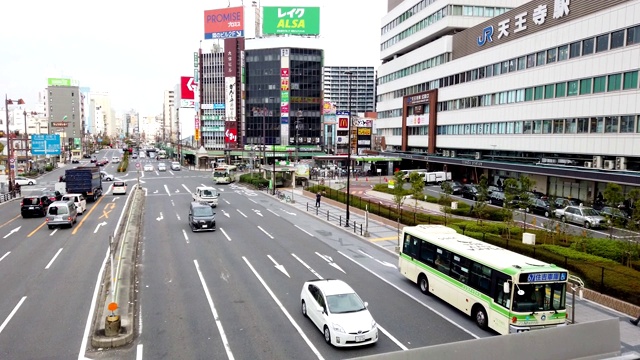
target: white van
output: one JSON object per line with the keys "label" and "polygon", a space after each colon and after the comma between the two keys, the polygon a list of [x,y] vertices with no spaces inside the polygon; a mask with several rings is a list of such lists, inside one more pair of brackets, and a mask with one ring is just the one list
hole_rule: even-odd
{"label": "white van", "polygon": [[116,156],[113,156],[111,162],[114,163],[119,163],[120,161],[120,157]]}
{"label": "white van", "polygon": [[125,195],[127,190],[127,187],[126,182],[122,181],[114,181],[113,184],[112,194],[114,195],[119,194]]}
{"label": "white van", "polygon": [[63,195],[61,200],[65,202],[67,202],[72,201],[76,206],[78,214],[83,214],[86,210],[86,201],[85,197],[81,194],[66,194],[64,195]]}
{"label": "white van", "polygon": [[45,221],[49,229],[53,229],[57,226],[65,226],[72,227],[77,221],[77,209],[75,205],[72,201],[55,201],[49,205]]}

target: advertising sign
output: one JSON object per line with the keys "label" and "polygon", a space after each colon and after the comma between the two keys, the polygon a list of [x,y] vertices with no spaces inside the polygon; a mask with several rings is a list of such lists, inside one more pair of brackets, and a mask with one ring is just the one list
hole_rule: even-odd
{"label": "advertising sign", "polygon": [[225,77],[225,113],[227,121],[236,121],[236,80],[235,76],[231,77]]}
{"label": "advertising sign", "polygon": [[200,129],[195,129],[194,136],[195,140],[198,141],[200,140]]}
{"label": "advertising sign", "polygon": [[288,34],[299,35],[319,35],[320,31],[320,7],[263,7],[263,25],[262,30],[264,35]]}
{"label": "advertising sign", "polygon": [[360,137],[360,135],[367,136],[371,135],[371,128],[364,127],[363,128],[359,128],[357,129],[357,133]]}
{"label": "advertising sign", "polygon": [[287,91],[281,91],[281,102],[289,102],[289,92]]}
{"label": "advertising sign", "polygon": [[243,7],[231,7],[229,8],[210,10],[206,10],[204,13],[204,25],[205,39],[222,39],[242,37],[244,36],[244,20]]}
{"label": "advertising sign", "polygon": [[183,108],[194,108],[195,106],[195,101],[193,100],[186,100],[182,99],[180,102],[180,107]]}
{"label": "advertising sign", "polygon": [[56,127],[67,127],[69,126],[69,122],[53,122],[52,121],[51,126]]}
{"label": "advertising sign", "polygon": [[59,155],[61,150],[60,147],[60,134],[32,134],[31,137],[31,142],[32,146],[31,151],[32,155]]}
{"label": "advertising sign", "polygon": [[323,104],[323,114],[327,115],[330,114],[335,114],[336,112],[336,105],[333,103],[329,101],[324,101]]}
{"label": "advertising sign", "polygon": [[349,112],[347,111],[338,111],[336,117],[338,125],[338,130],[347,130],[349,127]]}
{"label": "advertising sign", "polygon": [[237,141],[237,129],[233,128],[232,128],[225,130],[225,143],[236,143]]}
{"label": "advertising sign", "polygon": [[70,79],[62,78],[48,78],[48,86],[77,86],[77,84]]}
{"label": "advertising sign", "polygon": [[224,76],[227,77],[231,77],[231,76],[235,77],[237,72],[237,39],[225,39],[224,42],[225,57],[224,60]]}
{"label": "advertising sign", "polygon": [[281,77],[287,77],[287,79],[290,75],[290,71],[289,68],[281,68]]}
{"label": "advertising sign", "polygon": [[289,91],[289,78],[281,78],[281,91]]}
{"label": "advertising sign", "polygon": [[406,126],[427,126],[428,124],[429,117],[424,115],[409,115],[411,116],[407,116],[406,122]]}
{"label": "advertising sign", "polygon": [[194,78],[190,76],[182,76],[181,79],[181,96],[180,98],[184,100],[194,100],[195,96],[194,91],[196,86],[194,80]]}
{"label": "advertising sign", "polygon": [[281,106],[281,113],[289,113],[289,104],[287,103],[282,103]]}

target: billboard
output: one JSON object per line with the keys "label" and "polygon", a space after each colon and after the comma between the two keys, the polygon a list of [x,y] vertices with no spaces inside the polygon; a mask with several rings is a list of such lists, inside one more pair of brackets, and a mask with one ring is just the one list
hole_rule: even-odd
{"label": "billboard", "polygon": [[224,49],[225,53],[224,62],[224,77],[235,77],[237,72],[237,39],[224,39]]}
{"label": "billboard", "polygon": [[320,7],[263,7],[263,25],[262,30],[264,35],[292,34],[293,35],[319,35],[320,25]]}
{"label": "billboard", "polygon": [[233,128],[228,128],[230,129],[226,129],[225,134],[225,143],[236,143],[237,141],[237,129]]}
{"label": "billboard", "polygon": [[244,20],[243,7],[232,7],[228,8],[212,10],[206,10],[204,13],[204,25],[205,39],[222,39],[244,37]]}
{"label": "billboard", "polygon": [[347,111],[337,111],[336,122],[337,120],[338,126],[338,130],[347,130],[349,127],[349,112]]}
{"label": "billboard", "polygon": [[196,85],[194,81],[194,78],[190,76],[182,76],[181,79],[181,94],[180,98],[183,100],[194,100],[195,96],[194,92]]}
{"label": "billboard", "polygon": [[231,77],[225,77],[225,109],[226,121],[236,121],[236,77],[235,76]]}
{"label": "billboard", "polygon": [[79,86],[79,82],[75,80],[64,78],[48,78],[48,86]]}

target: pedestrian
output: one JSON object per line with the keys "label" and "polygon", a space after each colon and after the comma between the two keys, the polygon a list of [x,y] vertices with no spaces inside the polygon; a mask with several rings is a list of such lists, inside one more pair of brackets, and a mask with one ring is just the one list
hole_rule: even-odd
{"label": "pedestrian", "polygon": [[321,193],[319,192],[317,192],[316,197],[316,207],[320,207],[321,199]]}
{"label": "pedestrian", "polygon": [[21,185],[19,183],[15,182],[14,188],[16,192],[18,197],[22,196],[21,195]]}
{"label": "pedestrian", "polygon": [[640,321],[640,314],[635,320],[631,319],[629,319],[630,323],[632,323],[632,324],[637,326]]}

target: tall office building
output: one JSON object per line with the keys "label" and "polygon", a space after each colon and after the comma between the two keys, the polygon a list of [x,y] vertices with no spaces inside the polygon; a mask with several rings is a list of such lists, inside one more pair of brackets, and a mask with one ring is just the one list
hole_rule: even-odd
{"label": "tall office building", "polygon": [[93,134],[101,136],[112,136],[117,134],[115,119],[111,105],[111,101],[108,92],[89,92],[89,101],[88,112],[91,112],[92,117],[91,122],[91,128],[95,129]]}
{"label": "tall office building", "polygon": [[402,150],[394,153],[409,162],[419,160],[433,168],[446,167],[457,178],[475,182],[482,173],[493,183],[502,178],[525,175],[535,181],[537,191],[592,203],[608,182],[624,185],[625,193],[640,183],[640,158],[637,153],[640,142],[640,91],[638,82],[640,50],[640,0],[593,1],[589,0],[469,1],[470,5],[445,5],[433,0],[389,0],[388,13],[383,19],[377,101],[377,129],[385,138],[387,150]]}
{"label": "tall office building", "polygon": [[[338,66],[325,66],[323,69],[323,81],[324,101],[329,101],[336,105],[336,109],[341,110],[349,110],[350,106],[353,113],[375,112],[375,96],[376,86],[375,71],[373,67]],[[348,103],[351,96],[351,104]],[[351,75],[347,74],[350,71]]]}
{"label": "tall office building", "polygon": [[49,124],[49,133],[60,133],[64,146],[66,152],[74,148],[80,148],[83,134],[83,126],[84,110],[82,96],[80,92],[79,84],[76,80],[57,78],[49,78],[47,90],[47,116]]}
{"label": "tall office building", "polygon": [[205,149],[210,150],[224,150],[225,146],[225,80],[223,72],[224,68],[224,48],[215,45],[208,53],[203,51],[201,68],[202,72],[200,82],[200,91],[202,96],[201,109],[201,127],[200,132]]}
{"label": "tall office building", "polygon": [[170,141],[173,130],[173,110],[175,106],[175,96],[173,90],[165,90],[164,94],[162,120],[161,132],[162,130],[162,141],[166,142]]}

